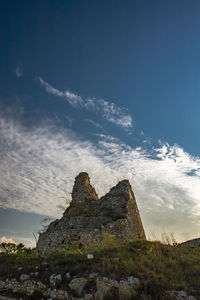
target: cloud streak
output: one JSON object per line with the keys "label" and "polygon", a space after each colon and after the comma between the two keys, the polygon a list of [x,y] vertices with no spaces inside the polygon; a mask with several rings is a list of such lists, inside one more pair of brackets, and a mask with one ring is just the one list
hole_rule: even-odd
{"label": "cloud streak", "polygon": [[63,98],[65,100],[71,105],[75,108],[83,108],[90,111],[94,111],[100,113],[104,119],[105,118],[108,121],[112,123],[120,126],[126,129],[129,129],[133,127],[133,121],[131,115],[127,114],[125,109],[118,107],[115,103],[106,101],[107,100],[101,99],[97,99],[93,97],[88,97],[84,99],[84,98],[67,90],[63,91],[61,91],[55,88],[45,81],[40,77],[38,77],[38,79],[41,85],[45,88],[46,92],[55,96]]}
{"label": "cloud streak", "polygon": [[72,189],[74,177],[81,171],[85,171],[89,173],[93,184],[100,196],[105,193],[120,180],[127,178],[131,181],[147,233],[149,236],[153,231],[157,233],[163,230],[176,232],[179,239],[184,239],[185,235],[189,233],[191,238],[198,233],[200,226],[199,218],[200,212],[199,196],[200,192],[200,159],[190,155],[177,145],[160,144],[158,148],[144,149],[140,147],[134,148],[111,136],[99,135],[99,144],[94,144],[88,140],[84,141],[68,128],[58,132],[54,127],[45,126],[34,129],[27,129],[11,120],[7,120],[1,117],[0,122],[0,206],[4,208],[11,208],[23,211],[27,211],[54,216],[59,216],[58,204],[62,203],[62,195],[70,199],[70,193]]}
{"label": "cloud streak", "polygon": [[23,73],[22,69],[18,66],[15,71],[15,73],[18,78],[22,77]]}

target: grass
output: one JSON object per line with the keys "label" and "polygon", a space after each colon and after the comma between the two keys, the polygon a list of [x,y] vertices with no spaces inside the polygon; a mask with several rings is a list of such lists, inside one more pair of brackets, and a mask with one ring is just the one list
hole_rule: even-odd
{"label": "grass", "polygon": [[[197,295],[200,290],[200,246],[181,245],[165,243],[140,240],[133,242],[122,244],[113,237],[109,235],[104,235],[102,244],[95,244],[79,249],[78,245],[75,244],[66,250],[61,250],[51,254],[46,255],[41,262],[35,250],[22,250],[12,253],[0,253],[0,279],[15,277],[19,276],[22,272],[26,274],[38,268],[39,270],[39,278],[45,283],[47,283],[50,275],[54,273],[59,273],[64,276],[68,272],[79,277],[92,273],[97,273],[101,276],[107,276],[111,278],[119,280],[128,276],[134,276],[139,278],[141,283],[138,288],[139,298],[136,299],[164,299],[164,294],[166,290],[185,290],[188,294]],[[88,252],[94,254],[94,259],[90,260],[87,257]],[[19,266],[23,266],[23,271],[18,271]],[[62,282],[60,286],[62,289]]]}

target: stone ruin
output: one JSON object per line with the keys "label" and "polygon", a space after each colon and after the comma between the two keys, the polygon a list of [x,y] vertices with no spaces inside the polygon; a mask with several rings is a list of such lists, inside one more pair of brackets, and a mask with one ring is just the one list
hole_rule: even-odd
{"label": "stone ruin", "polygon": [[41,233],[37,244],[37,248],[41,253],[48,252],[52,252],[58,249],[64,249],[70,247],[74,242],[81,246],[83,245],[87,246],[96,241],[100,242],[102,238],[103,234],[107,233],[113,235],[122,241],[133,241],[137,239],[146,239],[145,234],[136,202],[131,186],[128,180],[121,181],[115,186],[104,196],[99,199],[95,189],[91,186],[89,177],[87,173],[83,172],[76,177],[72,193],[72,200],[69,207],[65,211],[62,218],[54,221],[50,224],[45,232]]}

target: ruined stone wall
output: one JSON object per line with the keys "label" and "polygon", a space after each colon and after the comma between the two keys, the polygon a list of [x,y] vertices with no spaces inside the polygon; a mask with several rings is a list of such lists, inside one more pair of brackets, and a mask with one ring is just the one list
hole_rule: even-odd
{"label": "ruined stone wall", "polygon": [[75,178],[75,182],[72,194],[72,200],[70,205],[64,213],[62,218],[51,223],[46,232],[40,234],[37,247],[41,252],[50,251],[55,251],[56,249],[69,247],[74,241],[87,246],[94,241],[101,241],[102,235],[104,233],[108,233],[114,235],[122,241],[132,241],[138,239],[145,239],[145,235],[135,198],[130,184],[128,180],[124,180],[120,182],[114,187],[104,196],[99,199],[95,189],[91,186],[89,177],[87,173],[81,173]]}

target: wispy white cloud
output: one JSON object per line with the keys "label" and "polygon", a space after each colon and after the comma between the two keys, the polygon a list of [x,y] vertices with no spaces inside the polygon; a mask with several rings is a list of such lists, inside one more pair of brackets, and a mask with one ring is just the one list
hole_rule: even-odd
{"label": "wispy white cloud", "polygon": [[99,123],[94,121],[90,119],[87,119],[86,117],[85,121],[91,124],[97,128],[101,129],[102,130],[103,130],[103,126],[99,124]]}
{"label": "wispy white cloud", "polygon": [[126,129],[132,128],[133,126],[133,121],[131,115],[127,114],[125,109],[118,107],[115,103],[106,101],[107,100],[101,99],[97,99],[93,97],[88,97],[84,99],[84,98],[67,90],[63,91],[61,91],[55,88],[45,81],[40,77],[37,78],[40,82],[40,83],[45,89],[47,93],[60,97],[64,99],[71,105],[76,108],[82,108],[86,109],[90,111],[94,111],[98,112],[108,121],[115,124],[120,126]]}
{"label": "wispy white cloud", "polygon": [[23,71],[22,71],[21,67],[18,66],[15,71],[15,73],[18,78],[22,76],[23,75]]}
{"label": "wispy white cloud", "polygon": [[153,231],[157,233],[164,230],[175,232],[179,239],[183,239],[189,233],[191,238],[198,234],[200,227],[199,217],[200,213],[200,204],[199,200],[200,190],[200,159],[190,155],[177,145],[170,146],[166,143],[161,143],[159,147],[145,150],[141,147],[133,148],[112,136],[100,135],[98,145],[88,141],[84,141],[68,129],[57,132],[55,128],[46,126],[35,129],[26,129],[19,124],[0,117],[0,206],[6,208],[10,208],[55,216],[60,214],[56,206],[62,202],[62,196],[66,195],[69,200],[74,178],[81,170],[89,173],[93,184],[100,196],[107,192],[117,181],[125,178],[130,179],[148,236]]}

